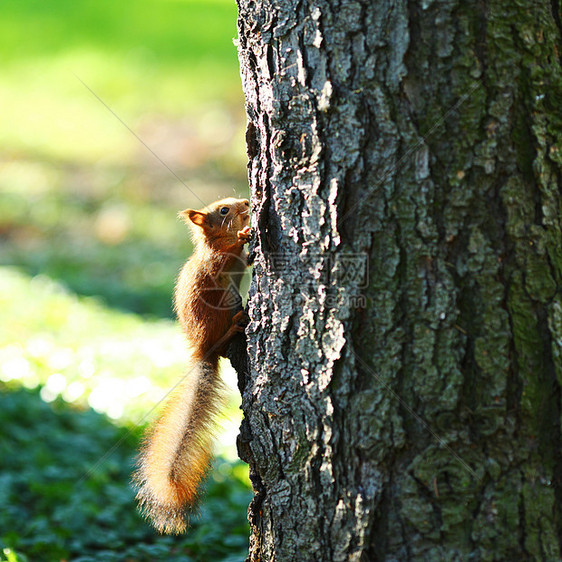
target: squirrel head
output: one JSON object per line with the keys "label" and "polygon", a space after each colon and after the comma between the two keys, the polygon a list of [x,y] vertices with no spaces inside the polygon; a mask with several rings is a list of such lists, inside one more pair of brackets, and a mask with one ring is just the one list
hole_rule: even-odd
{"label": "squirrel head", "polygon": [[250,214],[249,201],[246,199],[227,198],[216,202],[200,210],[187,209],[178,213],[180,217],[192,228],[196,241],[202,238],[209,242],[221,240],[226,241],[236,241],[238,232],[248,225],[250,220]]}

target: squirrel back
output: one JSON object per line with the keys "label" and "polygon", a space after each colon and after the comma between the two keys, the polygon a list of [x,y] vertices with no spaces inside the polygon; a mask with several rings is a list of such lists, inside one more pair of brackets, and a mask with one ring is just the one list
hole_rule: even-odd
{"label": "squirrel back", "polygon": [[238,290],[241,273],[246,267],[244,244],[250,240],[252,232],[249,226],[249,201],[228,198],[197,211],[189,209],[179,214],[193,227],[195,250],[179,275],[175,293],[175,310],[184,331],[190,351],[190,364],[187,373],[171,394],[159,418],[148,431],[141,448],[134,478],[141,510],[161,533],[181,533],[186,529],[185,517],[196,499],[199,485],[209,465],[216,416],[222,405],[222,386],[218,372],[219,356],[224,356],[230,339],[244,329],[245,316],[241,309],[241,301]]}

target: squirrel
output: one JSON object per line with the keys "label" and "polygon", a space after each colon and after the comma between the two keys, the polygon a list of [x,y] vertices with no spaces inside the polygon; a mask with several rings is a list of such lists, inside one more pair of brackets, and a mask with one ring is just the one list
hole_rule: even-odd
{"label": "squirrel", "polygon": [[239,288],[240,281],[247,264],[247,254],[243,246],[252,239],[253,232],[249,224],[249,201],[228,198],[216,202],[200,210],[186,209],[179,214],[191,228],[194,241],[194,253],[181,269],[175,289],[175,311],[187,339],[190,355],[188,373],[169,398],[160,417],[149,429],[141,446],[134,478],[141,511],[150,519],[158,531],[165,533],[180,533],[186,530],[185,517],[196,499],[199,485],[209,465],[213,429],[216,415],[222,403],[221,384],[218,372],[219,357],[225,356],[229,341],[246,327],[247,317],[242,309]]}

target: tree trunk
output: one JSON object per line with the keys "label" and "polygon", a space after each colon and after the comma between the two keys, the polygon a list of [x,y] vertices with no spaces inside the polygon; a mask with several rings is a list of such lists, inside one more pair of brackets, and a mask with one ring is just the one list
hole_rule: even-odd
{"label": "tree trunk", "polygon": [[240,441],[241,456],[250,463],[255,494],[251,509],[251,561],[438,560],[558,560],[562,555],[562,459],[561,444],[562,322],[562,93],[560,0],[411,0],[407,2],[239,0],[239,52],[248,118],[249,173],[257,232],[256,255],[249,307],[248,347],[250,366],[243,388],[244,421]]}

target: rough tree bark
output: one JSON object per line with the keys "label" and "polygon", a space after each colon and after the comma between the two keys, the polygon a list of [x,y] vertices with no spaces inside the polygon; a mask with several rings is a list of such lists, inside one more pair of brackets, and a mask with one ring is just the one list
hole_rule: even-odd
{"label": "rough tree bark", "polygon": [[[248,119],[249,174],[257,231],[254,278],[249,301],[249,374],[242,382],[244,418],[239,444],[242,457],[250,463],[255,495],[251,508],[251,561],[438,560],[557,560],[562,556],[561,384],[562,380],[562,145],[561,0],[409,0],[383,1],[239,0],[239,52]],[[360,270],[367,257],[368,276]]]}

